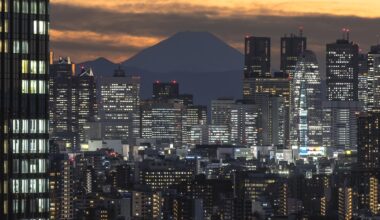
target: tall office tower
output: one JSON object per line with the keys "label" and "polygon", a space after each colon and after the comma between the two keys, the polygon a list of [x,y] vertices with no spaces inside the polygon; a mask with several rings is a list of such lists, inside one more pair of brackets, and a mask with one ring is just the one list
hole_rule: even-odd
{"label": "tall office tower", "polygon": [[21,4],[21,1],[1,1],[0,8],[1,15],[0,22],[1,31],[0,40],[0,129],[0,154],[1,160],[0,177],[1,181],[0,186],[0,219],[6,220],[23,219],[49,219],[49,212],[48,171],[47,173],[49,146],[48,121],[49,117],[48,106],[48,95],[49,29],[48,1],[40,0],[38,1],[29,1],[25,4]]}
{"label": "tall office tower", "polygon": [[358,164],[360,168],[370,170],[379,170],[380,166],[380,144],[379,146],[380,140],[380,112],[369,112],[367,113],[363,114],[358,117],[358,131],[357,135],[358,139]]}
{"label": "tall office tower", "polygon": [[271,74],[270,52],[271,51],[270,38],[266,37],[245,37],[245,60],[243,85],[243,99],[248,100],[253,100],[256,92],[256,80],[262,78],[270,78]]}
{"label": "tall office tower", "polygon": [[[289,146],[289,132],[290,128],[289,121],[290,92],[290,84],[291,80],[283,74],[276,74],[271,78],[261,78],[255,80],[256,86],[256,94],[246,94],[246,97],[254,97],[255,103],[262,103],[263,108],[273,102],[263,100],[262,97],[267,96],[273,101],[276,99],[282,102],[281,114],[279,115],[275,108],[270,108],[274,111],[263,111],[263,114],[268,114],[268,116],[262,118],[276,118],[283,114],[285,117],[282,122],[284,127],[284,133],[279,133],[274,130],[272,131],[268,130],[268,132],[272,132],[272,138],[278,138],[278,142],[273,140],[273,144],[278,144],[286,146]],[[276,126],[271,128],[276,129]]]}
{"label": "tall office tower", "polygon": [[135,134],[134,133],[136,123],[134,119],[138,116],[140,103],[140,76],[127,76],[123,70],[119,67],[115,72],[114,76],[101,78],[100,83],[100,99],[99,114],[102,125],[102,130],[104,139],[116,139],[121,140],[124,142],[133,143]]}
{"label": "tall office tower", "polygon": [[261,144],[265,146],[276,145],[280,145],[285,146],[285,133],[287,128],[287,124],[286,124],[289,120],[289,115],[287,115],[288,111],[286,110],[284,97],[280,96],[273,95],[269,93],[257,93],[255,96],[255,103],[258,107],[258,109],[261,113],[260,122],[262,130],[261,134],[262,142]]}
{"label": "tall office tower", "polygon": [[371,47],[370,51],[368,54],[368,77],[367,81],[368,95],[367,107],[369,111],[370,110],[380,108],[380,45],[376,45]]}
{"label": "tall office tower", "polygon": [[141,107],[140,118],[141,116],[141,138],[150,139],[150,138],[158,140],[161,144],[174,144],[174,146],[181,146],[182,142],[182,119],[184,110],[184,106],[175,99],[163,101],[150,100],[144,101]]}
{"label": "tall office tower", "polygon": [[244,101],[238,101],[231,107],[230,120],[230,126],[231,143],[238,145],[257,146],[261,146],[263,141],[262,141],[260,125],[261,118],[261,114],[257,105],[248,103]]}
{"label": "tall office tower", "polygon": [[300,56],[307,48],[307,41],[306,37],[302,37],[302,31],[299,35],[299,36],[292,34],[289,36],[285,36],[281,38],[281,60],[280,67],[281,71],[292,77],[295,70],[296,65]]}
{"label": "tall office tower", "polygon": [[357,145],[357,117],[358,113],[364,109],[361,102],[331,101],[326,101],[322,103],[323,115],[323,146],[327,148],[328,153],[338,150],[347,150],[356,149]]}
{"label": "tall office tower", "polygon": [[299,156],[314,156],[323,155],[322,148],[322,111],[321,107],[322,103],[321,80],[318,63],[315,54],[311,51],[306,50],[299,58],[296,67],[292,83],[291,118],[292,127],[291,134],[291,145],[293,150],[298,150]]}
{"label": "tall office tower", "polygon": [[54,140],[61,148],[73,149],[79,144],[78,127],[78,121],[77,90],[74,82],[75,72],[75,64],[72,63],[69,57],[65,59],[61,57],[50,66],[49,83],[50,90],[49,91],[49,104],[50,122],[51,140]]}
{"label": "tall office tower", "polygon": [[191,138],[193,129],[192,128],[194,127],[198,127],[203,125],[207,125],[207,106],[196,106],[192,105],[194,106],[184,106],[184,112],[182,118],[182,143],[185,144],[191,144]]}
{"label": "tall office tower", "polygon": [[81,143],[85,143],[85,127],[87,123],[95,121],[98,113],[97,102],[96,81],[93,73],[91,68],[85,69],[87,68],[83,68],[80,74],[74,78],[75,80],[75,84],[78,97],[77,98],[77,109],[78,127],[79,139]]}
{"label": "tall office tower", "polygon": [[355,210],[355,205],[354,203],[355,199],[355,195],[353,187],[349,184],[345,183],[343,186],[339,187],[338,192],[338,219],[341,220],[348,220],[353,219],[353,214]]}
{"label": "tall office tower", "polygon": [[50,66],[50,75],[49,84],[50,88],[49,93],[49,105],[51,137],[61,148],[65,148],[69,150],[79,149],[79,145],[84,142],[84,128],[87,123],[95,120],[97,112],[96,83],[91,69],[82,68],[80,75],[75,75],[75,64],[72,63],[69,58],[60,58],[51,65]]}
{"label": "tall office tower", "polygon": [[52,153],[51,156],[51,162],[49,171],[50,173],[49,185],[50,189],[50,219],[54,220],[57,219],[74,219],[74,197],[76,192],[74,192],[75,188],[74,187],[75,178],[74,173],[74,163],[71,159],[67,153]]}
{"label": "tall office tower", "polygon": [[179,85],[177,81],[173,80],[169,82],[165,82],[155,81],[153,84],[153,99],[169,99],[178,98],[179,96]]}
{"label": "tall office tower", "polygon": [[362,103],[362,106],[367,110],[368,102],[368,56],[365,54],[359,54],[358,63],[358,101]]}
{"label": "tall office tower", "polygon": [[230,111],[233,106],[236,102],[232,99],[228,98],[218,98],[220,99],[212,100],[211,103],[211,124],[214,125],[224,125],[228,126],[230,122],[231,114],[230,116]]}
{"label": "tall office tower", "polygon": [[271,58],[271,45],[270,38],[266,37],[255,37],[251,36],[245,38],[245,58],[244,77],[245,79],[252,78],[256,78],[271,77],[271,62],[270,64]]}
{"label": "tall office tower", "polygon": [[327,96],[328,100],[333,101],[358,101],[358,49],[359,51],[358,45],[351,42],[349,42],[348,33],[346,38],[337,40],[336,43],[327,44],[326,49],[326,72]]}

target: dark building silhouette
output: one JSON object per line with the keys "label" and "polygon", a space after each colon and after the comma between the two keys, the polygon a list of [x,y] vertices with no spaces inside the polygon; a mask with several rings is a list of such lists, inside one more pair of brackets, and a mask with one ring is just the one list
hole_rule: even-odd
{"label": "dark building silhouette", "polygon": [[79,149],[80,143],[84,143],[84,128],[87,122],[90,122],[95,120],[97,113],[96,82],[91,69],[82,68],[79,74],[75,76],[75,65],[71,62],[70,58],[60,58],[51,65],[50,64],[49,84],[50,88],[49,93],[49,105],[50,119],[51,139],[55,141],[61,148],[66,148],[70,150]]}
{"label": "dark building silhouette", "polygon": [[157,81],[153,83],[153,99],[169,99],[178,98],[179,96],[179,85],[177,81],[173,80],[170,82],[163,82]]}
{"label": "dark building silhouette", "polygon": [[245,79],[250,78],[256,78],[271,77],[271,43],[270,38],[266,37],[257,37],[251,36],[245,38],[245,58],[244,77]]}
{"label": "dark building silhouette", "polygon": [[302,37],[302,31],[299,36],[292,34],[289,36],[285,36],[281,38],[281,58],[280,69],[285,73],[290,76],[293,76],[293,73],[295,70],[296,65],[300,56],[307,48],[307,41],[306,37]]}
{"label": "dark building silhouette", "polygon": [[326,70],[327,96],[328,100],[333,101],[358,101],[358,63],[359,59],[358,57],[359,49],[357,44],[350,42],[348,36],[346,38],[337,40],[335,43],[327,44],[326,49]]}
{"label": "dark building silhouette", "polygon": [[48,26],[49,28],[48,0],[27,1],[30,10],[19,1],[1,1],[1,16],[0,20],[1,28],[0,43],[0,140],[1,145],[0,156],[0,182],[0,219],[4,220],[25,219],[49,219],[48,166],[48,137],[48,79],[49,45]]}

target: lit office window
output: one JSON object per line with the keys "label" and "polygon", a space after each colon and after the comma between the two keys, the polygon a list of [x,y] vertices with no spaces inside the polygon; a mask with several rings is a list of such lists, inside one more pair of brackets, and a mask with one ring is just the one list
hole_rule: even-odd
{"label": "lit office window", "polygon": [[44,21],[40,21],[36,20],[34,21],[33,22],[33,33],[35,34],[46,35],[48,32],[48,22]]}
{"label": "lit office window", "polygon": [[29,71],[29,61],[27,60],[22,60],[21,65],[22,63],[22,69],[21,67],[22,73],[23,74],[27,74]]}
{"label": "lit office window", "polygon": [[45,74],[46,70],[46,65],[45,61],[39,61],[39,69],[38,73],[41,74]]}
{"label": "lit office window", "polygon": [[8,31],[8,25],[9,23],[7,19],[6,21],[5,19],[4,24],[1,24],[0,22],[0,32],[2,32],[7,33]]}
{"label": "lit office window", "polygon": [[3,40],[1,41],[0,42],[0,52],[2,52],[7,53],[9,49],[8,48],[8,41],[7,40]]}
{"label": "lit office window", "polygon": [[4,1],[4,8],[2,4],[0,4],[0,12],[8,12],[8,2],[6,1]]}
{"label": "lit office window", "polygon": [[19,153],[20,140],[18,139],[13,139],[12,142],[12,153],[17,154]]}
{"label": "lit office window", "polygon": [[13,53],[19,53],[26,54],[28,53],[28,49],[29,49],[28,43],[27,41],[23,41],[15,40],[13,43]]}
{"label": "lit office window", "polygon": [[39,86],[38,89],[39,87],[38,92],[40,94],[45,94],[46,92],[46,90],[45,85],[46,87],[45,81],[41,80],[37,81],[39,82]]}
{"label": "lit office window", "polygon": [[47,184],[46,182],[48,181],[45,179],[38,179],[38,191],[39,193],[43,193],[46,192]]}
{"label": "lit office window", "polygon": [[39,198],[37,199],[38,203],[38,211],[39,213],[43,213],[48,211],[48,199],[43,198]]}
{"label": "lit office window", "polygon": [[14,0],[13,3],[13,12],[15,13],[19,13],[20,11],[20,4],[19,0]]}
{"label": "lit office window", "polygon": [[33,60],[31,60],[30,63],[30,73],[33,74],[37,74],[38,73],[37,68],[37,61]]}
{"label": "lit office window", "polygon": [[37,180],[35,179],[30,179],[29,182],[29,192],[32,193],[36,193],[37,191]]}

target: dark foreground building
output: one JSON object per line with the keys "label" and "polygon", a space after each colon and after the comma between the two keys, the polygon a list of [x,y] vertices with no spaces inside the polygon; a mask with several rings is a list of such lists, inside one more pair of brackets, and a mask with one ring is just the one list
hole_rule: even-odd
{"label": "dark foreground building", "polygon": [[48,74],[49,42],[48,29],[49,25],[48,0],[22,1],[14,1],[0,0],[0,25],[1,29],[0,38],[0,120],[0,189],[0,219],[4,220],[11,219],[48,219],[49,209],[48,176],[47,172],[48,154]]}

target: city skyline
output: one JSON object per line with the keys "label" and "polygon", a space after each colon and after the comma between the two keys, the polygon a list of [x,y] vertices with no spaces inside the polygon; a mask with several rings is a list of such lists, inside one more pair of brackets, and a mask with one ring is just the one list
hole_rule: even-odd
{"label": "city skyline", "polygon": [[[272,54],[274,59],[273,66],[277,67],[279,52],[279,40],[284,34],[297,33],[299,26],[304,26],[305,34],[309,39],[309,49],[314,50],[319,59],[323,56],[325,44],[333,42],[341,36],[340,30],[345,27],[352,29],[352,40],[359,43],[362,50],[368,52],[370,45],[377,44],[379,32],[376,27],[379,22],[379,13],[370,9],[363,10],[363,5],[355,1],[345,2],[326,3],[327,1],[315,1],[308,3],[300,1],[291,2],[273,1],[263,4],[252,4],[252,1],[234,2],[230,4],[226,1],[195,1],[190,4],[183,1],[157,1],[148,3],[144,1],[107,1],[107,5],[99,7],[104,1],[80,2],[76,1],[69,3],[57,0],[52,2],[52,29],[51,33],[52,47],[57,53],[63,56],[67,54],[77,54],[72,58],[77,62],[81,62],[94,59],[98,57],[105,57],[115,62],[123,61],[140,51],[180,31],[209,31],[243,53],[244,44],[240,42],[247,34],[257,36],[267,36],[272,38],[273,48]],[[378,2],[371,1],[371,8],[375,8]],[[85,42],[80,42],[85,36],[89,40]],[[78,15],[82,18],[80,22],[76,22]],[[294,7],[300,5],[299,9]]]}

